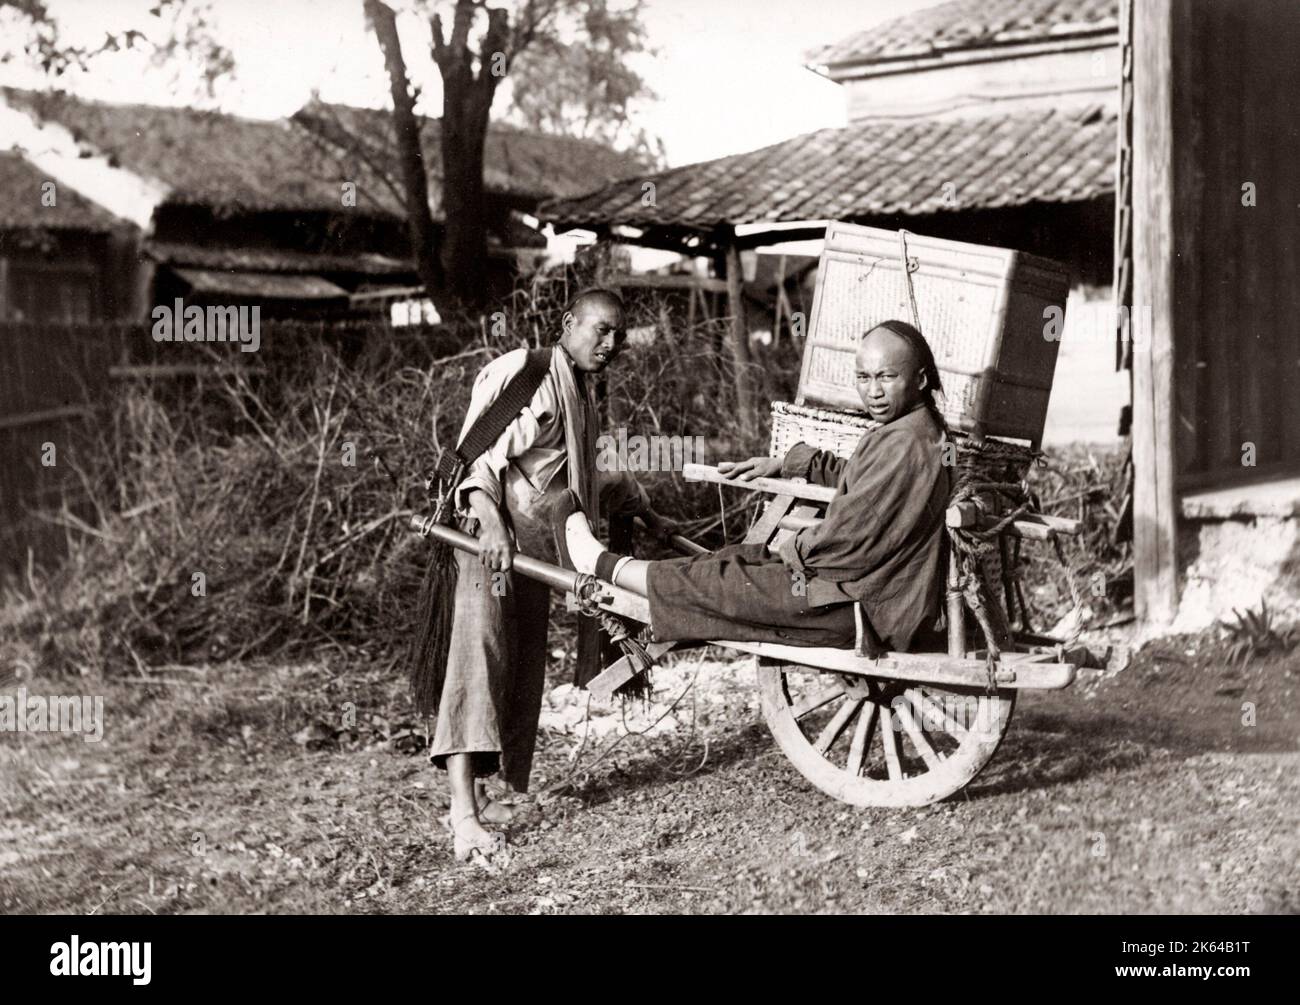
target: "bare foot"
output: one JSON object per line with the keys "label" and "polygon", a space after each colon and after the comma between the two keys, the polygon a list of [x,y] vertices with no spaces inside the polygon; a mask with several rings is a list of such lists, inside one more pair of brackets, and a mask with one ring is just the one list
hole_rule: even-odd
{"label": "bare foot", "polygon": [[516,810],[510,805],[492,800],[489,796],[484,795],[479,806],[479,819],[485,823],[501,825],[510,823],[516,815]]}
{"label": "bare foot", "polygon": [[475,783],[474,795],[480,822],[489,824],[500,825],[508,824],[516,814],[514,807],[508,803],[494,800],[483,782],[479,781]]}
{"label": "bare foot", "polygon": [[450,821],[453,838],[454,855],[457,861],[464,862],[481,858],[486,860],[499,853],[505,851],[506,843],[503,835],[486,830],[473,813],[467,813]]}

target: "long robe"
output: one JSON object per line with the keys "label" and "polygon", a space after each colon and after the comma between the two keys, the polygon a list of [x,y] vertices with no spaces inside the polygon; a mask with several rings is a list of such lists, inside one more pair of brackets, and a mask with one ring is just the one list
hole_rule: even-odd
{"label": "long robe", "polygon": [[942,606],[946,548],[944,514],[951,491],[950,470],[943,464],[943,431],[927,408],[920,406],[895,420],[865,433],[848,459],[799,443],[783,458],[782,475],[836,488],[821,523],[790,536],[773,556],[760,545],[731,546],[711,555],[651,564],[647,578],[653,633],[659,638],[781,642],[805,646],[852,645],[852,603],[861,602],[874,643],[883,648],[906,652],[920,629],[933,624]]}
{"label": "long robe", "polygon": [[[475,775],[488,775],[500,770],[506,782],[517,791],[527,791],[543,691],[551,588],[512,571],[494,576],[482,566],[477,556],[459,551],[455,611],[447,669],[429,757],[441,767],[450,753],[470,753]],[[617,512],[637,512],[648,505],[642,490],[625,472],[595,472],[595,414],[592,394],[561,347],[555,347],[549,371],[529,404],[469,469],[455,496],[465,532],[477,534],[478,524],[468,509],[467,496],[472,489],[482,490],[499,509],[520,553],[551,563],[557,562],[548,513],[553,498],[571,487],[595,517],[599,503]],[[526,351],[520,348],[491,361],[477,376],[460,438],[525,364]]]}

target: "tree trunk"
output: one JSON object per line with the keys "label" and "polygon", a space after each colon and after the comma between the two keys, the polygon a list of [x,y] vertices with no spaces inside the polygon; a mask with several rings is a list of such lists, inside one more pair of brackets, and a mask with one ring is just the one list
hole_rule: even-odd
{"label": "tree trunk", "polygon": [[431,18],[433,57],[442,77],[444,109],[441,124],[441,140],[444,222],[444,239],[441,260],[448,293],[466,307],[481,307],[487,292],[486,206],[483,179],[484,150],[491,107],[498,83],[507,71],[514,54],[507,10],[487,7],[488,25],[477,54],[478,72],[474,72],[475,53],[468,47],[468,35],[480,5],[471,0],[457,0],[450,37],[445,37],[440,15]]}
{"label": "tree trunk", "polygon": [[[448,294],[466,306],[481,306],[487,293],[487,243],[485,190],[483,180],[485,139],[492,95],[475,87],[471,81],[464,94],[456,94],[451,86],[445,88],[444,113],[441,123],[441,156],[443,169],[444,225],[441,264]],[[455,90],[463,85],[458,80]]]}
{"label": "tree trunk", "polygon": [[414,97],[411,92],[393,10],[378,0],[365,0],[365,11],[379,42],[388,73],[394,109],[393,114],[403,187],[406,194],[408,231],[417,272],[428,296],[436,298],[443,293],[444,277],[438,251],[436,229],[429,203],[427,176],[420,139],[420,124],[414,110]]}

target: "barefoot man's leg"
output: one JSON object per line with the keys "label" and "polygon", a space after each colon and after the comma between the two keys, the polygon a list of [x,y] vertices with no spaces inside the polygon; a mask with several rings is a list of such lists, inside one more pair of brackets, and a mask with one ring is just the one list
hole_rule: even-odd
{"label": "barefoot man's leg", "polygon": [[453,833],[462,840],[471,845],[483,845],[492,840],[491,834],[483,827],[475,798],[475,786],[472,768],[472,755],[465,753],[447,755],[446,765],[451,796],[451,810],[450,817]]}

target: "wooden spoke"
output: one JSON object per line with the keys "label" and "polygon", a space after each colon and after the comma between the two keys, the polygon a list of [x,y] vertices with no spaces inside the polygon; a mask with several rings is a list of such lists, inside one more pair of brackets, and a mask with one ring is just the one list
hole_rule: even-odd
{"label": "wooden spoke", "polygon": [[936,753],[924,736],[922,731],[917,724],[908,705],[900,702],[896,710],[898,717],[917,752],[922,758],[929,769],[936,770],[942,766],[942,760]]}
{"label": "wooden spoke", "polygon": [[976,717],[970,728],[970,733],[990,733],[996,730],[997,717],[996,700],[988,697],[979,697],[976,709]]}
{"label": "wooden spoke", "polygon": [[797,721],[844,694],[842,685],[836,684],[822,688],[791,706],[791,714]]}
{"label": "wooden spoke", "polygon": [[841,734],[849,722],[861,707],[866,699],[847,700],[827,724],[814,744],[814,749],[824,756]]}
{"label": "wooden spoke", "polygon": [[967,733],[967,729],[951,715],[947,708],[932,698],[919,688],[908,689],[905,693],[911,703],[921,717],[921,722],[942,722],[947,733],[960,740]]}
{"label": "wooden spoke", "polygon": [[872,728],[875,723],[878,709],[878,705],[874,702],[867,702],[865,707],[857,722],[850,746],[850,750],[846,770],[855,778],[861,775],[867,747],[868,747]]}
{"label": "wooden spoke", "polygon": [[[763,714],[779,746],[801,774],[830,796],[858,806],[922,806],[944,799],[966,786],[991,759],[1007,729],[1014,706],[1015,690],[985,697],[976,687],[951,687],[900,680],[871,679],[846,681],[802,664],[764,658],[758,668]],[[843,742],[848,757],[836,756],[833,751]],[[825,708],[813,727],[808,714]],[[967,721],[977,705],[981,718],[976,722]],[[882,755],[875,752],[875,734],[879,732]]]}
{"label": "wooden spoke", "polygon": [[902,780],[903,774],[897,744],[897,738],[893,728],[890,711],[886,706],[881,708],[879,730],[890,780]]}

